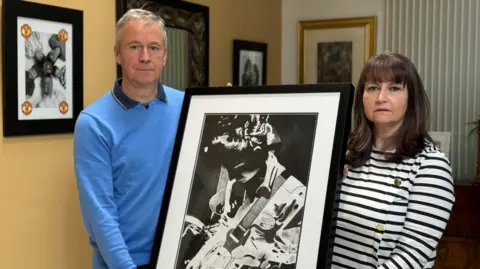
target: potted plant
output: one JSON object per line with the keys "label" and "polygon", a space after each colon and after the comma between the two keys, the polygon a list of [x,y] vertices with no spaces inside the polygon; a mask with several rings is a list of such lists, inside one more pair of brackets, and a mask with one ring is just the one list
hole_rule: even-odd
{"label": "potted plant", "polygon": [[480,114],[479,116],[476,120],[469,123],[471,125],[473,125],[473,128],[470,130],[469,135],[477,134],[477,155],[476,174],[475,178],[476,180],[480,180]]}

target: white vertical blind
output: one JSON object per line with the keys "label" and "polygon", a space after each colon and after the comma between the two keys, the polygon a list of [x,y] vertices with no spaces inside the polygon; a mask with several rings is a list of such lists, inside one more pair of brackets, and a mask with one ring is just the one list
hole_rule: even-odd
{"label": "white vertical blind", "polygon": [[473,179],[475,174],[476,142],[475,136],[467,136],[472,126],[465,124],[476,119],[480,114],[480,98],[479,63],[480,59],[479,46],[480,26],[479,22],[480,12],[480,1],[476,0],[386,0],[385,20],[386,24],[384,45],[386,50],[401,53],[408,57],[415,63],[424,82],[432,107],[429,131],[444,131],[451,132],[451,139],[450,158],[452,162],[455,179]]}

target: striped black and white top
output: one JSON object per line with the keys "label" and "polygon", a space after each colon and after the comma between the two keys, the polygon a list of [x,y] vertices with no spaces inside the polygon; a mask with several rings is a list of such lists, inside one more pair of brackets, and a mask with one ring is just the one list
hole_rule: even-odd
{"label": "striped black and white top", "polygon": [[337,206],[335,212],[336,227],[334,231],[333,244],[332,268],[374,268],[385,269],[432,268],[436,255],[436,248],[448,221],[455,198],[450,162],[447,157],[432,144],[427,144],[423,151],[414,158],[405,160],[401,163],[393,163],[385,161],[385,155],[374,149],[368,161],[362,166],[356,169],[348,168],[347,175],[343,178],[341,187],[337,194]]}

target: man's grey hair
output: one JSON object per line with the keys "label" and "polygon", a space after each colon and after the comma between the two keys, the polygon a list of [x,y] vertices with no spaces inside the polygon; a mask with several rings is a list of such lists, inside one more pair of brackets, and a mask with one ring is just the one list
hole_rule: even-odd
{"label": "man's grey hair", "polygon": [[163,31],[164,37],[164,43],[165,50],[167,47],[167,34],[165,25],[164,21],[161,17],[154,13],[150,11],[142,9],[130,9],[119,19],[116,25],[116,45],[118,48],[121,38],[122,30],[125,25],[128,21],[135,20],[139,20],[150,23],[158,23]]}

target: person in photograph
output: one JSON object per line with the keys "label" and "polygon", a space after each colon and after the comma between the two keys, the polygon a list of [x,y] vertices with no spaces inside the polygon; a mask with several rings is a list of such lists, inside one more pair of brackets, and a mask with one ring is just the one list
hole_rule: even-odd
{"label": "person in photograph", "polygon": [[286,269],[295,267],[305,200],[309,178],[308,168],[310,164],[311,154],[309,150],[312,146],[316,127],[317,115],[299,115],[294,113],[278,115],[274,114],[253,114],[207,115],[204,121],[200,147],[202,151],[197,156],[193,181],[191,185],[180,247],[178,253],[175,269],[222,268],[227,263],[235,264],[236,268],[269,268]]}
{"label": "person in photograph", "polygon": [[253,71],[251,75],[251,85],[259,85],[260,75],[260,73],[259,68],[257,64],[254,64],[253,67]]}
{"label": "person in photograph", "polygon": [[53,76],[47,76],[42,78],[41,79],[41,98],[38,102],[36,106],[38,108],[58,108],[61,102],[66,100],[65,92],[56,87],[54,87],[54,83],[52,77]]}
{"label": "person in photograph", "polygon": [[[58,108],[61,102],[66,101],[66,84],[65,75],[66,71],[65,56],[65,43],[58,41],[58,35],[54,34],[42,33],[34,31],[31,37],[25,41],[25,49],[26,65],[27,69],[25,75],[25,84],[26,88],[25,97],[35,108]],[[47,40],[49,45],[44,48],[41,44]]]}
{"label": "person in photograph", "polygon": [[405,56],[395,53],[384,53],[370,59],[363,68],[356,90],[354,102],[354,118],[351,135],[348,142],[345,172],[338,193],[334,219],[336,223],[333,236],[331,268],[372,268],[385,269],[432,268],[436,257],[436,249],[448,222],[455,199],[450,160],[435,146],[427,131],[429,115],[429,101],[421,79],[413,63]]}
{"label": "person in photograph", "polygon": [[242,82],[242,86],[246,86],[259,85],[259,75],[260,77],[259,70],[257,64],[254,64],[251,59],[247,59],[244,65],[242,77],[241,78]]}
{"label": "person in photograph", "polygon": [[163,20],[152,12],[140,9],[130,9],[117,21],[114,54],[117,62],[122,68],[122,76],[114,82],[110,90],[82,111],[76,122],[74,137],[74,164],[82,216],[93,252],[92,269],[128,269],[143,268],[149,263],[172,152],[184,93],[160,83],[161,74],[167,60],[167,35]]}
{"label": "person in photograph", "polygon": [[243,70],[242,78],[242,85],[245,86],[251,85],[251,75],[253,67],[252,65],[252,61],[249,59],[248,58],[245,62]]}

